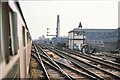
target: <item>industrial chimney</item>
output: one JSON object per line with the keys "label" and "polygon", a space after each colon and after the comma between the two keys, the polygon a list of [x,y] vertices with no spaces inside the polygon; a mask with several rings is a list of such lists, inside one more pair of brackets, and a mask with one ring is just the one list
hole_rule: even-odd
{"label": "industrial chimney", "polygon": [[59,15],[57,15],[57,24],[56,33],[56,37],[60,37],[60,24]]}

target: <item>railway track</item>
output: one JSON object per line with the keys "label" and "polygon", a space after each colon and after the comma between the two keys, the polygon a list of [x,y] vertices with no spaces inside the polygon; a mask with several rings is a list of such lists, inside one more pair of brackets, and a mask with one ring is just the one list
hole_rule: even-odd
{"label": "railway track", "polygon": [[91,56],[87,54],[78,55],[81,53],[77,52],[71,51],[67,49],[63,50],[64,49],[60,49],[62,50],[72,54],[83,58],[88,59],[92,61],[94,61],[103,65],[104,63],[105,65],[106,66],[111,67],[115,69],[116,70],[120,71],[120,64],[110,61],[104,60],[94,56]]}
{"label": "railway track", "polygon": [[[120,64],[109,61],[105,60],[103,60],[94,56],[91,56],[87,54],[80,54],[80,53],[68,50],[61,50],[66,52],[74,55],[71,55],[76,57],[80,58],[79,57],[83,60],[89,60],[91,64],[92,64],[101,68],[103,68],[107,70],[107,71],[112,73],[113,72],[117,72],[113,74],[116,74],[114,75],[120,76]],[[112,70],[112,71],[111,72],[111,70]]]}
{"label": "railway track", "polygon": [[[73,80],[77,80],[75,79],[80,80],[91,80],[89,79],[93,80],[95,80],[97,79],[93,77],[84,73],[79,71],[76,69],[66,65],[66,64],[63,63],[58,61],[59,60],[54,60],[61,68],[62,69],[66,72],[64,73],[67,73]],[[45,56],[40,54],[42,57],[47,59],[47,57]]]}
{"label": "railway track", "polygon": [[[38,68],[42,70],[39,71],[43,73],[39,74],[38,79],[47,80],[59,80],[60,77],[62,80],[66,80],[66,79],[70,80],[74,80],[72,78],[65,73],[63,71],[52,64],[51,65],[52,61],[48,60],[45,60],[40,57],[42,56],[38,54],[40,54],[36,46],[35,47],[36,52],[32,51],[31,57],[32,55],[37,62],[38,62],[40,67]],[[49,61],[51,62],[48,62]],[[41,76],[42,76],[42,77],[41,78]]]}
{"label": "railway track", "polygon": [[[48,71],[49,67],[46,66],[46,64],[52,67],[51,69],[56,70],[62,74],[63,77],[64,74],[65,79],[66,80],[103,80],[99,77],[97,77],[81,71],[75,68],[65,64],[66,63],[63,63],[56,59],[51,58],[45,51],[46,50],[44,50],[39,46],[37,44],[35,51],[31,51],[33,52],[32,55],[33,57],[34,55],[34,57],[38,62],[39,60],[39,64],[41,64],[41,60],[45,68],[44,69],[42,68],[44,73],[46,72],[48,75],[49,77],[46,79],[50,80],[48,79],[55,80],[49,76],[50,75]],[[65,80],[60,78],[62,77],[60,75],[59,77],[60,79],[56,79],[58,80]],[[45,76],[45,79],[47,77],[46,73],[44,76]],[[43,70],[46,69],[46,71]],[[40,58],[42,59],[39,59]]]}
{"label": "railway track", "polygon": [[[79,55],[75,56],[71,55],[64,51],[61,51],[57,49],[52,47],[53,48],[51,48],[47,46],[46,48],[50,50],[63,58],[67,58],[66,59],[71,61],[73,64],[78,63],[77,65],[78,67],[81,66],[83,68],[87,68],[86,72],[89,71],[89,72],[92,71],[93,73],[91,74],[96,74],[98,76],[103,79],[110,80],[119,80],[120,78],[119,66],[115,67],[109,66],[107,63],[107,65],[108,67],[107,68],[109,68],[109,70],[111,70],[117,73],[118,74],[114,74],[107,70],[106,70],[106,67],[104,69],[104,67],[106,64],[104,65],[105,64],[100,64],[100,61],[99,63],[102,67],[96,66],[96,64],[98,64],[98,60],[97,62],[94,60],[93,60],[92,61],[92,63],[90,63],[91,61],[90,62],[91,59],[85,60],[88,58],[83,57],[81,58],[85,58],[81,60],[81,59],[76,57]],[[84,60],[88,61],[89,62],[84,62]],[[94,65],[93,63],[93,61],[94,61]]]}
{"label": "railway track", "polygon": [[[44,80],[48,79],[46,80],[54,80],[59,79],[66,80],[67,78],[58,68],[51,64],[47,61],[46,60],[42,60],[45,68],[46,68],[46,73],[49,75],[47,76],[44,74],[43,73],[44,69],[43,71],[42,67],[40,67],[42,73],[38,75],[41,75],[37,77]],[[38,57],[33,54],[31,55],[36,59],[38,59]],[[40,61],[38,60],[37,60],[38,62]],[[48,78],[47,79],[47,77],[48,77]],[[68,79],[69,79],[69,78],[68,77]]]}
{"label": "railway track", "polygon": [[[60,50],[61,50],[74,55],[82,58],[87,59],[91,61],[93,61],[102,65],[103,65],[113,68],[118,71],[120,71],[120,64],[110,61],[102,59],[99,58],[91,55],[86,54],[82,54],[79,52],[78,52],[71,50],[67,49],[63,48],[65,49],[60,48]],[[52,48],[53,48],[53,47],[52,46]],[[57,49],[57,48],[56,47],[56,49]]]}
{"label": "railway track", "polygon": [[[61,50],[69,53],[80,57],[86,58],[87,56],[87,59],[92,60],[93,60],[100,63],[107,64],[107,65],[117,68],[120,72],[120,64],[110,61],[102,59],[99,58],[89,54],[83,54],[80,52],[67,49],[63,48],[65,49],[61,48],[59,48],[60,49]],[[58,48],[59,47],[56,47],[51,45],[49,46],[53,46],[52,47],[53,48],[59,49]],[[83,55],[80,55],[81,54]]]}

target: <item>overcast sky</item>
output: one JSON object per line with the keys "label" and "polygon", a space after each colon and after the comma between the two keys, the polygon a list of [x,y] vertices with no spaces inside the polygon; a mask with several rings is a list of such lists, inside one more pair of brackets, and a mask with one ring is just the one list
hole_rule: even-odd
{"label": "overcast sky", "polygon": [[58,15],[60,15],[60,35],[63,36],[67,36],[69,31],[73,29],[78,27],[80,21],[82,24],[83,28],[104,29],[117,29],[118,27],[118,1],[116,0],[101,0],[97,1],[91,0],[84,0],[86,1],[80,0],[82,1],[20,1],[21,8],[27,24],[33,39],[36,38],[41,37],[39,36],[45,35],[46,37],[47,31],[47,27],[51,29],[49,31],[50,33],[48,34],[56,34],[57,16]]}

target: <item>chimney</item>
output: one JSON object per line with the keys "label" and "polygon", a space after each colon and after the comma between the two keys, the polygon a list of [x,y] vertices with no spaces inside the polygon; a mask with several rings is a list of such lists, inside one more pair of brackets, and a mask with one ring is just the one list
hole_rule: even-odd
{"label": "chimney", "polygon": [[60,22],[59,15],[57,15],[57,24],[56,33],[56,37],[60,37]]}

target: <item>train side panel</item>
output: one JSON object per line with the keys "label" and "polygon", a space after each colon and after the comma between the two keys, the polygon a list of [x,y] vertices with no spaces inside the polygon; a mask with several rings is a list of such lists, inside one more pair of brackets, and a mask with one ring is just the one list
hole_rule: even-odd
{"label": "train side panel", "polygon": [[0,44],[1,42],[0,47],[1,47],[0,54],[1,58],[0,56],[0,73],[3,73],[1,74],[0,75],[0,79],[5,78],[28,78],[29,76],[28,77],[29,71],[29,65],[31,49],[31,37],[28,29],[26,25],[26,23],[23,17],[23,13],[22,15],[21,10],[19,4],[16,2],[0,2],[0,16],[2,16],[1,21],[2,19],[2,24],[0,28],[1,32],[0,30]]}
{"label": "train side panel", "polygon": [[[23,35],[24,33],[22,32],[25,32],[25,26],[24,28],[25,25],[22,19],[20,13],[19,15],[19,10],[17,9],[16,4],[10,3],[9,2],[10,7],[13,11],[17,13],[17,17],[18,17],[17,21],[18,25],[17,24],[18,29],[17,27],[19,37],[18,38],[19,48],[18,52],[20,63],[19,67],[20,65],[20,76],[21,78],[25,78],[26,77],[25,74],[25,69],[26,71],[25,66],[25,61],[26,63],[25,58],[25,47],[23,41]],[[24,30],[23,31],[23,29],[24,29]]]}
{"label": "train side panel", "polygon": [[26,66],[27,70],[26,71],[26,76],[28,79],[29,75],[29,65],[31,53],[31,43],[32,45],[31,37],[29,32],[28,31],[26,36],[27,36],[26,42],[27,46],[26,44]]}

